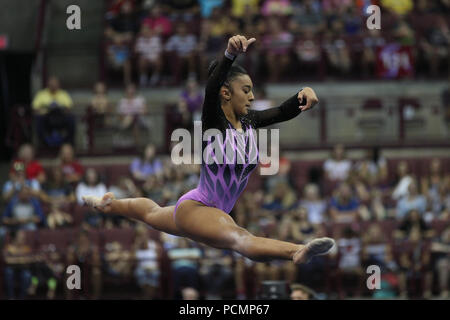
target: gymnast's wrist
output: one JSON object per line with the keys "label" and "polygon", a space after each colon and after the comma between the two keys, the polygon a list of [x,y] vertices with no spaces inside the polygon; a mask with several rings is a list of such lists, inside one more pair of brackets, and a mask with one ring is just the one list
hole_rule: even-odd
{"label": "gymnast's wrist", "polygon": [[224,54],[228,59],[233,60],[236,58],[236,55],[231,53],[226,49],[224,53]]}

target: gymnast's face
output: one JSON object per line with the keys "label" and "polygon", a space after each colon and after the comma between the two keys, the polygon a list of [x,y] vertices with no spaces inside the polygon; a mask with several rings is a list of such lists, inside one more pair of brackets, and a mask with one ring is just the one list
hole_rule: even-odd
{"label": "gymnast's face", "polygon": [[229,101],[234,111],[237,115],[242,116],[247,114],[251,103],[254,99],[253,90],[253,83],[248,75],[240,75],[231,81],[230,88],[229,97]]}

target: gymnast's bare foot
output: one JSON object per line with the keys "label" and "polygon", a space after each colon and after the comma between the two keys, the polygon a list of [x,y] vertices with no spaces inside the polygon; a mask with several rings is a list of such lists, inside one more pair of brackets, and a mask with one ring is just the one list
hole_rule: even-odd
{"label": "gymnast's bare foot", "polygon": [[112,200],[116,200],[115,199],[114,193],[108,192],[101,198],[93,196],[83,196],[82,198],[86,205],[90,207],[98,210],[104,213],[109,213],[111,210],[111,206]]}
{"label": "gymnast's bare foot", "polygon": [[296,252],[293,257],[293,262],[296,264],[308,263],[313,256],[319,255],[323,255],[329,252],[330,249],[335,245],[335,241],[330,238],[324,237],[322,238],[314,239]]}

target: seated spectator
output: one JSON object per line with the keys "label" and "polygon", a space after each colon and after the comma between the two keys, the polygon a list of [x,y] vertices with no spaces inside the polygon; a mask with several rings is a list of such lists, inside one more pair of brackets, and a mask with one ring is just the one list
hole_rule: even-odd
{"label": "seated spectator", "polygon": [[[4,273],[6,292],[6,297],[11,300],[16,298],[25,300],[27,291],[31,284],[31,274],[30,263],[34,262],[34,259],[32,249],[26,242],[26,235],[23,230],[19,231],[11,233],[11,239],[10,243],[6,244],[3,249],[3,258],[5,262]],[[19,292],[17,296],[15,293],[16,284],[19,284]]]}
{"label": "seated spectator", "polygon": [[[231,3],[231,15],[235,18],[241,19],[245,19],[246,16],[253,16],[259,14],[259,6],[260,0],[232,0]],[[223,0],[221,0],[217,2],[223,3]],[[218,1],[216,0],[212,0],[211,2],[214,1]],[[207,1],[202,1],[205,2]]]}
{"label": "seated spectator", "polygon": [[116,199],[134,198],[141,197],[142,197],[142,193],[140,189],[136,186],[132,179],[126,176],[123,176],[118,179],[118,183],[114,184],[113,185],[109,187],[108,191],[113,193],[114,194]]}
{"label": "seated spectator", "polygon": [[358,199],[354,196],[351,188],[347,183],[342,183],[338,188],[336,195],[331,198],[330,205],[330,216],[334,222],[339,223],[349,223],[358,221],[360,217],[359,208],[360,210],[360,203]]}
{"label": "seated spectator", "polygon": [[403,218],[394,233],[395,238],[401,240],[409,240],[429,238],[433,236],[434,232],[428,225],[423,218],[420,213],[417,209],[411,209]]}
{"label": "seated spectator", "polygon": [[322,46],[324,49],[327,61],[327,65],[329,68],[328,75],[336,75],[341,77],[349,74],[352,67],[352,61],[350,55],[350,49],[347,44],[343,37],[344,31],[344,25],[342,20],[336,19],[331,22],[331,26],[330,30],[325,32],[323,39]]}
{"label": "seated spectator", "polygon": [[3,214],[2,221],[10,230],[36,230],[39,224],[46,225],[46,219],[38,199],[34,198],[28,187],[22,187],[14,197],[9,201]]}
{"label": "seated spectator", "polygon": [[398,44],[405,46],[412,46],[414,45],[416,40],[415,37],[415,31],[407,22],[407,21],[401,18],[401,19],[397,20],[392,32],[395,39]]}
{"label": "seated spectator", "polygon": [[313,290],[308,287],[301,284],[295,283],[293,283],[290,287],[291,292],[290,295],[290,299],[293,300],[310,300],[314,299],[315,294]]}
{"label": "seated spectator", "polygon": [[31,179],[36,179],[40,184],[44,183],[46,178],[45,171],[39,161],[34,159],[34,150],[32,145],[28,143],[21,145],[17,154],[17,158],[14,164],[18,162],[23,162],[25,167],[26,179],[33,180]]}
{"label": "seated spectator", "polygon": [[130,59],[131,53],[130,46],[134,37],[138,30],[138,24],[134,9],[130,1],[126,1],[120,8],[120,13],[110,20],[106,29],[105,34],[108,40],[111,42],[108,48],[108,59],[112,67],[116,69],[122,69],[124,74],[124,83],[128,85],[131,81],[131,64]]}
{"label": "seated spectator", "polygon": [[169,12],[171,13],[170,17],[172,20],[185,21],[189,21],[193,20],[196,15],[200,10],[199,4],[197,0],[168,0],[163,3],[168,7]]}
{"label": "seated spectator", "polygon": [[144,299],[153,299],[157,297],[157,293],[160,285],[161,272],[160,267],[160,261],[163,249],[159,243],[149,238],[148,227],[142,224],[138,224],[136,231],[136,237],[134,246],[136,263],[134,274],[139,286],[142,290]]}
{"label": "seated spectator", "polygon": [[281,155],[278,161],[279,170],[277,174],[267,176],[264,182],[264,186],[265,190],[269,193],[273,193],[279,184],[286,184],[290,189],[294,189],[295,184],[293,175],[291,173],[291,169],[292,165],[290,160],[285,156]]}
{"label": "seated spectator", "polygon": [[357,172],[358,176],[363,182],[368,183],[372,181],[386,181],[388,172],[387,169],[387,163],[384,157],[381,156],[378,148],[373,148],[368,150],[366,156],[361,160],[356,163],[355,168]]}
{"label": "seated spectator", "polygon": [[365,33],[363,40],[362,65],[362,72],[364,76],[375,76],[377,56],[376,55],[377,49],[385,45],[386,41],[378,29],[368,29]]}
{"label": "seated spectator", "polygon": [[304,30],[309,30],[309,34],[315,34],[324,30],[326,21],[321,12],[320,4],[318,5],[312,1],[308,0],[303,2],[293,3],[293,13],[290,28],[291,26],[291,30],[297,34]]}
{"label": "seated spectator", "polygon": [[52,204],[49,212],[47,215],[47,224],[50,229],[54,229],[64,227],[70,226],[73,222],[74,221],[71,215],[71,214],[68,213],[61,210],[60,206],[55,204]]}
{"label": "seated spectator", "polygon": [[174,291],[176,296],[180,296],[182,288],[190,287],[200,290],[200,282],[199,265],[202,257],[202,253],[200,249],[189,242],[189,240],[185,238],[179,237],[177,247],[168,250],[168,255],[172,262],[172,269],[174,281]]}
{"label": "seated spectator", "polygon": [[439,285],[440,295],[440,299],[449,299],[449,293],[448,286],[450,271],[450,226],[447,226],[439,238],[432,242],[431,248],[431,252],[433,256],[434,266],[437,276],[437,281]]}
{"label": "seated spectator", "polygon": [[181,79],[181,75],[184,67],[188,66],[187,67],[188,78],[196,78],[196,69],[195,60],[197,52],[197,40],[195,35],[190,32],[185,24],[179,24],[176,30],[177,32],[168,39],[165,46],[165,50],[174,54],[175,54],[176,60],[171,63],[172,72],[175,76],[175,81],[178,83]]}
{"label": "seated spectator", "polygon": [[115,279],[120,279],[127,278],[132,275],[132,252],[123,247],[121,243],[116,241],[105,243],[105,250],[104,257],[106,273]]}
{"label": "seated spectator", "polygon": [[232,255],[230,251],[216,249],[206,246],[202,246],[204,258],[203,256],[200,272],[203,282],[203,286],[205,293],[205,298],[208,300],[221,299],[225,299],[229,297],[231,289],[233,289],[233,281]]}
{"label": "seated spectator", "polygon": [[281,227],[280,228],[280,238],[286,241],[303,244],[307,243],[316,237],[318,232],[318,227],[310,223],[308,219],[308,212],[304,207],[300,207],[290,212],[291,213],[285,217]]}
{"label": "seated spectator", "polygon": [[265,48],[266,56],[266,65],[269,70],[270,77],[270,81],[275,82],[279,81],[280,77],[283,76],[290,62],[290,52],[294,39],[292,34],[288,31],[283,30],[278,20],[274,18],[269,20],[269,32],[262,40]]}
{"label": "seated spectator", "polygon": [[63,283],[66,270],[65,260],[63,261],[61,253],[56,248],[54,244],[49,244],[39,248],[39,255],[36,260],[35,266],[32,270],[31,285],[28,289],[28,295],[31,297],[35,296],[39,289],[42,288],[46,291],[46,299],[52,300],[56,298],[57,290]]}
{"label": "seated spectator", "polygon": [[[136,41],[135,50],[139,57],[138,58],[139,82],[140,87],[145,87],[148,85],[153,86],[157,85],[160,80],[163,63],[162,56],[163,46],[161,38],[156,31],[151,29],[146,25],[142,25],[140,34]],[[149,67],[152,71],[152,75],[148,83],[148,75]]]}
{"label": "seated spectator", "polygon": [[178,105],[182,114],[186,114],[189,116],[190,122],[197,121],[201,120],[201,111],[203,103],[203,99],[204,99],[202,91],[201,91],[195,78],[189,78],[186,83],[185,87],[179,96]]}
{"label": "seated spectator", "polygon": [[43,191],[45,195],[46,201],[50,203],[59,206],[63,206],[75,202],[76,198],[75,195],[74,190],[71,184],[64,180],[63,173],[61,167],[53,167],[51,169],[48,181],[43,185]]}
{"label": "seated spectator", "polygon": [[76,185],[81,179],[83,175],[84,169],[82,165],[75,159],[74,150],[71,144],[65,144],[60,148],[59,159],[60,165],[63,175],[65,182]]}
{"label": "seated spectator", "polygon": [[397,209],[396,218],[401,221],[409,211],[414,210],[418,212],[422,217],[425,213],[427,206],[427,202],[425,196],[419,194],[417,184],[413,179],[408,187],[408,194],[401,198],[397,203]]}
{"label": "seated spectator", "polygon": [[37,120],[37,132],[42,142],[51,147],[59,146],[63,143],[74,143],[75,125],[75,119],[70,111],[73,105],[70,95],[64,90],[60,89],[60,83],[58,78],[53,76],[48,79],[47,88],[38,91],[32,102],[33,109]]}
{"label": "seated spectator", "polygon": [[344,288],[343,283],[348,281],[350,277],[354,280],[352,286],[344,286],[348,289],[353,289],[353,296],[359,297],[361,293],[364,281],[363,279],[364,273],[362,266],[362,243],[360,237],[354,230],[347,226],[344,230],[341,238],[337,240],[338,252],[338,293],[341,299],[347,296],[347,292]]}
{"label": "seated spectator", "polygon": [[323,223],[327,220],[326,213],[327,206],[326,201],[322,199],[320,195],[318,186],[314,184],[307,184],[304,189],[304,198],[300,200],[299,205],[305,208],[308,213],[308,221],[313,224],[319,224]]}
{"label": "seated spectator", "polygon": [[77,200],[79,205],[83,205],[84,203],[82,197],[86,195],[90,195],[98,197],[102,197],[107,191],[106,187],[99,179],[97,171],[93,168],[87,168],[85,176],[84,181],[81,181],[77,186],[75,191]]}
{"label": "seated spectator", "polygon": [[[319,64],[321,63],[322,59],[321,45],[317,36],[313,33],[313,29],[309,27],[305,27],[296,41],[294,49],[297,58],[300,64],[301,70],[306,70],[302,72],[304,72],[309,76],[313,76],[315,72],[319,69]],[[315,70],[311,70],[312,66],[316,66]]]}
{"label": "seated spectator", "polygon": [[165,39],[169,37],[172,33],[172,23],[170,19],[163,14],[161,6],[162,5],[156,4],[149,10],[149,15],[143,19],[141,23],[141,27],[146,26],[150,28],[151,30],[156,32]]}
{"label": "seated spectator", "polygon": [[278,16],[283,16],[290,15],[292,12],[292,8],[291,1],[289,0],[265,0],[263,4],[262,2],[261,12],[264,17],[273,16],[273,15]]}
{"label": "seated spectator", "polygon": [[190,287],[185,287],[187,288],[183,288],[181,291],[182,300],[199,300],[199,293],[197,289]]}
{"label": "seated spectator", "polygon": [[323,166],[325,173],[327,179],[334,182],[339,181],[343,181],[347,179],[349,175],[351,168],[352,164],[351,160],[347,159],[345,155],[345,150],[343,144],[337,144],[334,148],[331,158],[326,160]]}
{"label": "seated spectator", "polygon": [[108,114],[111,110],[111,104],[107,95],[107,89],[105,83],[101,82],[97,82],[94,87],[94,94],[91,99],[90,102],[90,106],[92,110],[95,115],[103,115]]}
{"label": "seated spectator", "polygon": [[397,176],[394,189],[392,193],[392,197],[394,200],[398,200],[403,197],[407,195],[408,195],[408,191],[409,185],[413,182],[413,178],[409,172],[408,163],[405,161],[400,161],[397,166]]}
{"label": "seated spectator", "polygon": [[149,177],[154,175],[158,176],[163,173],[163,165],[160,159],[155,156],[155,146],[149,143],[145,148],[143,153],[141,157],[134,159],[130,165],[130,172],[132,173],[132,177],[136,180],[140,182],[146,181]]}
{"label": "seated spectator", "polygon": [[387,240],[383,233],[379,224],[371,224],[363,237],[362,259],[365,266],[374,265],[379,266],[383,273],[387,270],[393,270],[397,269],[395,260],[393,258],[393,249]]}
{"label": "seated spectator", "polygon": [[81,278],[81,290],[66,290],[66,299],[72,299],[76,297],[82,299],[90,298],[93,299],[100,299],[102,288],[101,258],[98,246],[90,239],[88,231],[82,228],[77,235],[75,241],[68,247],[67,252],[66,261],[67,265],[77,265],[80,269],[82,277]]}
{"label": "seated spectator", "polygon": [[14,161],[9,173],[9,180],[5,182],[3,186],[2,193],[2,197],[5,202],[7,202],[15,196],[21,190],[25,187],[28,188],[31,193],[34,197],[41,198],[42,196],[41,187],[39,182],[35,179],[27,179],[26,177],[25,166],[23,162],[19,161]]}
{"label": "seated spectator", "polygon": [[405,15],[412,11],[414,7],[414,5],[413,0],[381,0],[381,5],[388,10],[396,14],[397,15]]}
{"label": "seated spectator", "polygon": [[283,210],[287,210],[293,207],[296,199],[294,191],[290,188],[288,184],[284,182],[279,182],[271,193],[268,193],[263,208],[269,210],[275,210],[279,211]]}

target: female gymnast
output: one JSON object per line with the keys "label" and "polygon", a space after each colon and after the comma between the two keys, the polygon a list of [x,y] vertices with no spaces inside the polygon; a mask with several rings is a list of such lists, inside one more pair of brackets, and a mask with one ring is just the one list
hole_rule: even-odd
{"label": "female gymnast", "polygon": [[[207,152],[214,161],[208,162],[202,161],[199,185],[194,189],[183,195],[174,206],[161,207],[150,199],[140,198],[116,200],[111,192],[107,193],[101,198],[85,195],[84,200],[86,204],[104,213],[114,213],[145,222],[155,229],[175,235],[189,238],[216,248],[233,250],[255,261],[268,261],[274,259],[292,260],[295,264],[306,263],[314,256],[326,254],[336,242],[330,238],[319,238],[303,245],[255,236],[236,224],[229,214],[246,185],[251,171],[255,169],[257,162],[250,159],[252,153],[258,155],[254,134],[245,134],[248,130],[255,129],[291,119],[319,102],[312,88],[304,88],[278,107],[260,111],[248,109],[254,97],[252,80],[242,67],[233,65],[236,55],[247,52],[248,47],[257,40],[253,38],[247,40],[245,36],[237,35],[230,38],[224,55],[219,62],[215,61],[211,64],[205,91],[205,96],[202,113],[202,131],[212,128],[219,129],[227,141],[234,146],[235,155],[232,165],[228,161],[219,163],[216,157]],[[236,149],[237,139],[241,139],[244,134],[245,149],[244,155]],[[203,142],[202,150],[212,144],[210,140]],[[224,155],[225,142],[221,147]]]}

